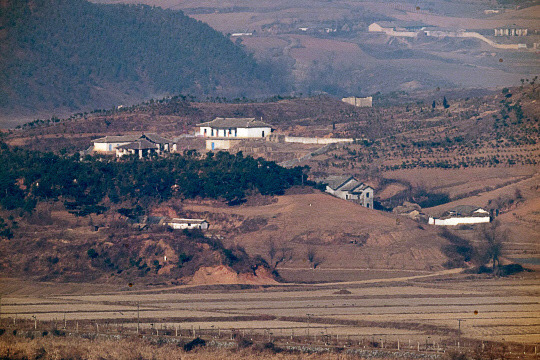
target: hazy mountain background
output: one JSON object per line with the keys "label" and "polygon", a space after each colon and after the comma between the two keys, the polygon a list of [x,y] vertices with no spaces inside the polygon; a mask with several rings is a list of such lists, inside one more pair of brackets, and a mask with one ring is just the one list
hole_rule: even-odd
{"label": "hazy mountain background", "polygon": [[[324,93],[334,96],[410,93],[446,88],[493,88],[520,84],[520,80],[535,77],[540,71],[537,53],[530,48],[540,41],[539,29],[540,5],[533,1],[445,1],[441,0],[392,2],[385,1],[247,0],[218,1],[214,0],[95,0],[93,4],[83,0],[2,0],[0,4],[0,126],[11,126],[40,117],[61,116],[69,113],[136,103],[145,100],[176,94],[193,95],[204,101],[207,97],[264,97],[276,94],[310,95]],[[529,50],[497,50],[480,40],[453,38],[399,38],[368,32],[369,24],[381,21],[410,22],[449,29],[465,29],[478,32],[502,43],[527,43]],[[529,28],[529,37],[493,38],[493,28],[512,24]],[[500,12],[494,14],[484,13],[494,9]],[[238,37],[234,33],[248,33]]]}
{"label": "hazy mountain background", "polygon": [[4,116],[25,115],[29,116],[101,108],[140,101],[151,97],[179,93],[199,95],[255,96],[288,90],[273,85],[281,82],[272,80],[272,72],[256,63],[254,59],[226,37],[205,24],[186,16],[181,12],[143,5],[100,5],[81,0],[7,0],[0,4],[0,109]]}

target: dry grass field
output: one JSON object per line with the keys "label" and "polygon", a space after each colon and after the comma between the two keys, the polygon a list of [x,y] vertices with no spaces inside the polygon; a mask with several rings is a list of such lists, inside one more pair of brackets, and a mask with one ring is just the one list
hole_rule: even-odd
{"label": "dry grass field", "polygon": [[332,269],[348,270],[348,276],[352,279],[370,277],[379,269],[400,272],[406,271],[441,270],[446,258],[439,249],[444,242],[438,235],[437,229],[423,227],[411,220],[399,219],[394,215],[378,211],[370,210],[344,200],[337,199],[327,194],[317,193],[280,196],[275,203],[259,206],[223,207],[184,203],[184,211],[200,216],[210,217],[220,214],[228,216],[239,216],[249,219],[257,219],[266,224],[255,232],[237,233],[234,228],[229,231],[216,225],[225,242],[241,245],[252,255],[258,254],[268,259],[269,244],[274,243],[277,247],[290,249],[292,258],[279,266],[286,268],[282,275],[288,280],[288,275],[292,275],[292,279],[299,279],[293,274],[294,269],[305,270],[310,268],[307,253],[308,249],[313,249],[317,259],[317,268],[313,275],[305,273],[306,279],[318,281],[344,280],[344,273],[336,274]]}
{"label": "dry grass field", "polygon": [[333,339],[349,340],[356,344],[363,344],[374,340],[394,344],[399,340],[402,349],[413,349],[428,342],[430,347],[439,344],[455,345],[459,333],[457,319],[461,319],[461,332],[462,342],[478,340],[537,345],[540,338],[540,280],[533,274],[504,279],[473,277],[461,274],[447,272],[417,276],[378,280],[315,285],[288,284],[281,286],[254,287],[242,289],[223,286],[205,287],[193,287],[183,286],[139,289],[136,285],[123,291],[87,289],[88,295],[62,295],[62,290],[77,287],[84,293],[85,285],[57,284],[54,293],[47,295],[46,285],[31,284],[38,295],[25,295],[29,284],[7,279],[2,280],[2,315],[4,327],[12,322],[22,327],[33,327],[33,316],[38,320],[38,327],[64,329],[68,331],[135,334],[138,313],[142,331],[149,335],[176,334],[189,337],[195,334],[227,337],[232,332],[246,336],[262,336],[280,342],[303,338],[315,344]]}

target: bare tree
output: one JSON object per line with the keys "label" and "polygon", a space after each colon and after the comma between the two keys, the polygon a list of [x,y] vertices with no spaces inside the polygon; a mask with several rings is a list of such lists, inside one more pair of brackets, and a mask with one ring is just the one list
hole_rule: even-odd
{"label": "bare tree", "polygon": [[309,247],[306,254],[307,258],[307,259],[311,265],[311,268],[314,269],[324,261],[324,258],[318,254],[316,249],[313,247]]}
{"label": "bare tree", "polygon": [[284,245],[278,247],[272,237],[268,243],[268,247],[267,252],[269,259],[269,263],[273,270],[276,270],[277,266],[281,263],[291,260],[293,256],[293,252],[291,248],[289,248]]}
{"label": "bare tree", "polygon": [[500,258],[503,248],[503,244],[508,238],[508,233],[500,228],[500,222],[496,220],[489,224],[485,224],[480,230],[480,238],[483,243],[482,249],[483,261],[486,263],[492,262],[492,271],[497,274],[500,267]]}

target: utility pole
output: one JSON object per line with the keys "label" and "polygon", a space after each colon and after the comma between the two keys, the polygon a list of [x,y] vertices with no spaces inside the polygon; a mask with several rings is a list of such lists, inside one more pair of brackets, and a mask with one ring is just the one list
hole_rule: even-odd
{"label": "utility pole", "polygon": [[140,302],[137,302],[137,334],[139,334],[139,320],[140,322],[139,310]]}
{"label": "utility pole", "polygon": [[467,321],[463,319],[457,319],[458,323],[458,349],[461,343],[461,322],[463,321]]}

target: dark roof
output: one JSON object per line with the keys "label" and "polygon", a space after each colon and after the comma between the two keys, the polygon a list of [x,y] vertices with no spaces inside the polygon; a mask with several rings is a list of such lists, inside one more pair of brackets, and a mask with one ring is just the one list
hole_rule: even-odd
{"label": "dark roof", "polygon": [[494,28],[496,29],[527,29],[527,27],[519,26],[515,24],[511,24],[511,25],[498,26]]}
{"label": "dark roof", "polygon": [[356,189],[360,186],[364,184],[353,178],[352,180],[347,182],[344,186],[343,186],[338,190],[345,191],[351,191]]}
{"label": "dark roof", "polygon": [[164,144],[173,143],[173,141],[162,137],[154,133],[146,133],[148,134],[143,134],[142,137],[144,137],[150,141],[157,144]]}
{"label": "dark roof", "polygon": [[141,137],[140,135],[124,135],[120,136],[107,136],[97,139],[93,140],[94,143],[114,143],[131,142],[135,141]]}
{"label": "dark roof", "polygon": [[202,219],[189,219],[177,218],[173,218],[167,221],[168,224],[172,223],[185,224],[202,224],[203,222],[207,222],[206,220]]}
{"label": "dark roof", "polygon": [[155,149],[156,145],[153,143],[145,139],[138,139],[140,140],[123,145],[119,146],[118,149],[125,149],[138,150],[151,149]]}
{"label": "dark roof", "polygon": [[93,140],[94,143],[98,142],[99,143],[116,143],[129,142],[133,142],[140,139],[146,139],[154,143],[162,144],[165,143],[170,143],[174,142],[158,135],[154,133],[146,133],[148,134],[137,135],[133,135],[111,136],[107,136],[97,139]]}
{"label": "dark roof", "polygon": [[375,23],[384,28],[414,28],[431,27],[420,22],[410,21],[377,21]]}
{"label": "dark roof", "polygon": [[355,179],[351,176],[345,175],[333,175],[328,177],[322,182],[327,184],[331,189],[336,190],[346,182],[351,179]]}
{"label": "dark roof", "polygon": [[263,122],[264,121],[255,120],[255,118],[219,118],[219,117],[211,121],[199,124],[196,125],[200,127],[225,128],[246,128],[267,127],[271,127],[270,125]]}
{"label": "dark roof", "polygon": [[[449,210],[445,213],[448,215],[466,216],[470,216],[474,214],[478,209],[486,211],[485,210],[479,207],[470,205],[459,205]],[[482,214],[485,212],[481,212]]]}

